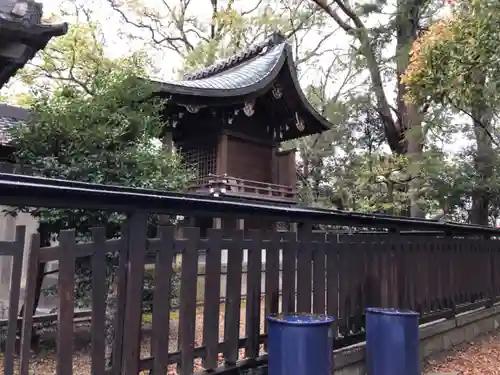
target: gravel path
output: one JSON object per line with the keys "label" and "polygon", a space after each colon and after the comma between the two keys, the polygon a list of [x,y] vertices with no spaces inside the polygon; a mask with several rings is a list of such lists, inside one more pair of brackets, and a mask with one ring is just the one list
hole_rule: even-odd
{"label": "gravel path", "polygon": [[[73,366],[73,375],[91,375],[90,341],[89,326],[81,326],[75,329],[76,337],[74,345]],[[56,371],[56,349],[49,349],[47,350],[40,350],[33,358],[30,365],[29,373],[33,375],[53,375]],[[196,320],[195,346],[200,346],[203,340],[203,309],[199,307]],[[178,347],[178,320],[171,320],[170,325],[171,326],[169,335],[170,341],[169,346],[170,352],[176,351]],[[150,337],[144,337],[141,343],[141,358],[146,358],[150,356]],[[244,337],[245,333],[246,311],[244,305],[241,310],[240,320],[240,337]],[[224,332],[224,304],[221,304],[220,321],[220,329],[219,333],[221,342]],[[264,326],[264,303],[261,304],[261,332],[263,332]],[[198,371],[202,370],[201,359],[196,359],[194,363],[194,370]],[[168,375],[177,375],[176,366],[173,365],[169,367]],[[4,375],[3,365],[3,361],[0,361],[0,375]],[[240,357],[244,359],[244,351],[240,349]],[[16,360],[16,367],[15,374],[19,371],[17,367],[19,364]]]}
{"label": "gravel path", "polygon": [[445,353],[441,353],[434,357],[426,361],[424,369],[425,374],[444,372],[444,373],[453,371],[457,372],[461,375],[500,375],[500,330],[495,333],[481,336],[471,342],[458,346],[454,349]]}

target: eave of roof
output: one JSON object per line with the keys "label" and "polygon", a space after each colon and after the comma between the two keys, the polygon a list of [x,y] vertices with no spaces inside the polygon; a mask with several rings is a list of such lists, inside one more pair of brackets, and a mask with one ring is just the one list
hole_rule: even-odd
{"label": "eave of roof", "polygon": [[[9,12],[1,11],[3,17],[0,17],[0,50],[0,88],[10,80],[10,78],[16,74],[17,70],[22,69],[26,63],[34,57],[37,52],[45,48],[49,41],[54,37],[62,36],[68,32],[68,23],[54,24],[41,24],[40,22],[42,13],[41,4],[37,3],[29,3],[29,7],[26,15],[21,18],[12,16]],[[17,47],[24,48],[13,54]]]}

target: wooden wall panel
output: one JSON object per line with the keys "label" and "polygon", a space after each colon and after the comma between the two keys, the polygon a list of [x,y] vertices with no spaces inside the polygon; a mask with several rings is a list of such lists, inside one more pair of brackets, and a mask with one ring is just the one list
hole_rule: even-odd
{"label": "wooden wall panel", "polygon": [[228,157],[227,166],[228,175],[234,177],[255,181],[272,183],[272,154],[273,150],[270,145],[259,144],[249,141],[243,140],[233,137],[228,137],[227,152]]}
{"label": "wooden wall panel", "polygon": [[275,183],[291,187],[295,187],[297,183],[296,171],[295,160],[295,150],[289,150],[280,152],[276,153],[277,167],[277,179]]}

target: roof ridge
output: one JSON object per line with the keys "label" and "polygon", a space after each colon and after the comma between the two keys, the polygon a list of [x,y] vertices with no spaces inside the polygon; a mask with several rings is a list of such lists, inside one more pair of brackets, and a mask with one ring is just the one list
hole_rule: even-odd
{"label": "roof ridge", "polygon": [[275,32],[264,41],[253,45],[243,50],[224,60],[220,61],[200,70],[190,73],[185,74],[183,78],[184,80],[189,81],[201,79],[209,77],[227,70],[236,66],[266,51],[270,48],[280,44],[286,41],[286,38],[279,32]]}

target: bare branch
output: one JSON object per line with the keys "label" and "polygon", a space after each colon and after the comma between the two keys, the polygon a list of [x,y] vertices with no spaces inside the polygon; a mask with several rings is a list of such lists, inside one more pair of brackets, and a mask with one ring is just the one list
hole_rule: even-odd
{"label": "bare branch", "polygon": [[335,30],[331,32],[326,34],[317,44],[312,50],[307,53],[307,55],[300,59],[297,59],[296,64],[299,65],[309,60],[314,57],[317,57],[325,53],[327,51],[319,52],[318,52],[321,48],[333,35],[337,30]]}
{"label": "bare branch", "polygon": [[334,1],[343,12],[346,15],[351,19],[354,24],[356,28],[364,28],[364,24],[361,20],[345,1],[339,0],[334,0]]}
{"label": "bare branch", "polygon": [[248,10],[244,11],[241,12],[241,16],[246,16],[254,12],[255,11],[262,5],[263,1],[264,0],[258,0],[254,6]]}
{"label": "bare branch", "polygon": [[349,33],[353,31],[354,29],[353,27],[343,20],[342,19],[332,7],[328,4],[326,0],[312,0],[316,5],[324,11],[345,31]]}
{"label": "bare branch", "polygon": [[[187,8],[191,0],[181,0],[181,6],[180,13],[177,15],[173,8],[164,0],[163,2],[172,20],[168,25],[164,25],[160,16],[156,13],[151,13],[145,10],[144,15],[155,27],[149,24],[139,21],[134,21],[123,11],[118,3],[114,0],[106,0],[112,9],[118,13],[124,22],[140,30],[146,31],[150,36],[151,41],[158,46],[166,44],[171,49],[178,53],[179,55],[184,56],[186,52],[194,50],[194,44],[189,40],[185,29],[186,13]],[[173,26],[179,35],[173,35],[169,26]],[[189,30],[194,30],[194,28]]]}

